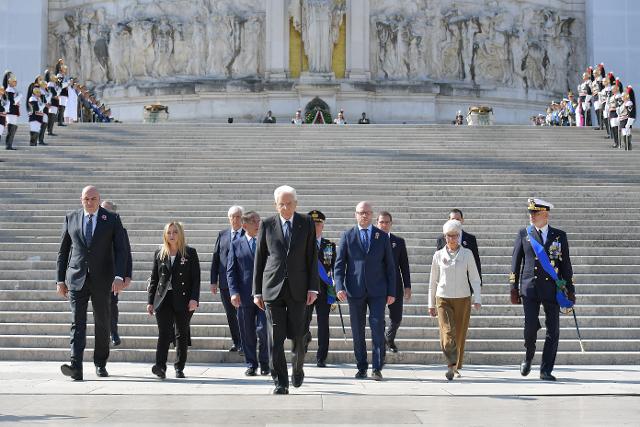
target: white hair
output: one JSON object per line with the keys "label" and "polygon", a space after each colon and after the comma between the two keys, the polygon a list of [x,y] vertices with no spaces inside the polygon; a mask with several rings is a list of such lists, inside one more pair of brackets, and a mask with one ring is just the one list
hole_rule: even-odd
{"label": "white hair", "polygon": [[117,206],[113,201],[109,200],[104,200],[101,204],[101,206],[111,212],[117,212]]}
{"label": "white hair", "polygon": [[274,194],[274,201],[277,202],[280,196],[284,194],[288,194],[292,195],[295,201],[297,201],[297,195],[296,190],[292,187],[287,185],[283,185],[275,189]]}
{"label": "white hair", "polygon": [[443,226],[443,234],[457,233],[460,234],[462,230],[462,224],[460,221],[456,220],[448,220]]}
{"label": "white hair", "polygon": [[232,217],[235,214],[239,212],[242,215],[244,213],[244,209],[243,207],[238,205],[233,205],[235,206],[231,206],[228,211],[228,217]]}

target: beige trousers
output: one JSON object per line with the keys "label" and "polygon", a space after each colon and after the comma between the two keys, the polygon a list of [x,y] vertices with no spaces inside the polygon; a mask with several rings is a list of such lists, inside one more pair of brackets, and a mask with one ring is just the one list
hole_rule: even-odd
{"label": "beige trousers", "polygon": [[463,298],[448,298],[436,297],[436,302],[440,334],[440,338],[441,348],[447,361],[448,366],[455,365],[456,369],[462,368],[467,330],[469,325],[471,306],[471,296]]}

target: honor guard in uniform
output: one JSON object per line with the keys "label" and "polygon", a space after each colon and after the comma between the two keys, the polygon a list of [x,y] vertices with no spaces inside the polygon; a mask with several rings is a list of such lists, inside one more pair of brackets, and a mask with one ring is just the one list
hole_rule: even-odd
{"label": "honor guard in uniform", "polygon": [[632,151],[631,140],[631,132],[632,126],[635,120],[635,95],[632,87],[628,86],[622,97],[622,105],[618,108],[619,114],[619,126],[621,130],[622,140],[621,147],[624,147],[625,151]]}
{"label": "honor guard in uniform", "polygon": [[613,75],[611,72],[603,77],[603,87],[599,95],[599,97],[601,104],[602,115],[605,129],[607,133],[606,139],[611,139],[611,128],[609,118],[609,113],[608,104],[609,98],[611,94],[613,81]]}
{"label": "honor guard in uniform", "polygon": [[619,125],[618,108],[622,103],[622,90],[623,92],[622,84],[619,79],[616,78],[613,84],[611,94],[608,99],[607,108],[609,111],[609,116],[611,132],[614,140],[614,144],[610,148],[620,148]]}
{"label": "honor guard in uniform", "polygon": [[69,83],[66,75],[67,71],[67,66],[63,64],[62,67],[61,72],[56,75],[58,84],[60,88],[59,97],[58,120],[58,126],[67,126],[64,123],[64,112],[67,104],[68,98],[68,87]]}
{"label": "honor guard in uniform", "polygon": [[582,126],[591,126],[591,111],[590,113],[592,95],[591,88],[591,72],[590,71],[583,73],[583,82],[578,86],[579,102],[581,107],[582,117]]}
{"label": "honor guard in uniform", "polygon": [[40,79],[39,83],[41,91],[41,99],[44,104],[43,117],[42,115],[43,122],[40,129],[38,141],[39,145],[48,145],[44,140],[45,133],[48,126],[48,119],[49,109],[51,101],[51,95],[47,89],[47,83],[44,79]]}
{"label": "honor guard in uniform", "polygon": [[17,92],[16,88],[17,84],[17,80],[14,74],[10,71],[6,71],[3,78],[3,86],[5,90],[5,94],[7,101],[5,110],[6,114],[7,132],[7,136],[5,140],[6,148],[8,150],[14,150],[13,145],[14,138],[17,130],[17,121],[20,114],[20,105],[22,98],[21,94]]}
{"label": "honor guard in uniform", "polygon": [[30,146],[37,146],[41,127],[43,122],[43,117],[45,104],[42,102],[39,81],[40,77],[38,76],[34,83],[30,84],[28,91],[28,107],[29,117],[28,117],[30,129]]}
{"label": "honor guard in uniform", "polygon": [[301,110],[297,110],[295,114],[294,118],[292,118],[291,123],[297,125],[302,125],[304,122],[301,114]]}
{"label": "honor guard in uniform", "polygon": [[602,104],[600,97],[600,93],[603,88],[603,79],[605,75],[604,64],[602,63],[595,68],[594,73],[594,79],[591,84],[592,97],[596,117],[598,125],[594,130],[603,130]]}
{"label": "honor guard in uniform", "polygon": [[[524,376],[529,374],[536,347],[537,332],[541,327],[539,320],[540,305],[544,307],[546,334],[540,369],[540,379],[554,382],[556,378],[552,375],[559,341],[559,321],[560,307],[556,298],[557,289],[561,281],[565,282],[568,300],[575,303],[575,290],[567,236],[565,232],[548,225],[549,212],[554,206],[542,199],[528,199],[528,208],[531,225],[520,230],[515,238],[512,260],[512,271],[509,278],[510,284],[511,304],[523,304],[524,314],[524,337],[526,353],[525,358],[520,367],[520,373]],[[559,280],[556,284],[548,271],[554,270]]]}
{"label": "honor guard in uniform", "polygon": [[53,129],[58,117],[59,105],[60,107],[59,99],[59,95],[62,87],[58,86],[58,81],[55,76],[48,71],[45,71],[45,80],[47,83],[47,90],[49,91],[51,99],[50,106],[48,110],[48,114],[47,133],[51,136],[55,136]]}
{"label": "honor guard in uniform", "polygon": [[6,111],[8,107],[8,102],[6,97],[5,88],[2,86],[0,86],[0,140],[4,132],[6,125]]}
{"label": "honor guard in uniform", "polygon": [[[325,282],[322,278],[325,276],[329,278],[333,278],[333,270],[336,258],[336,244],[322,237],[326,217],[320,210],[313,210],[307,214],[313,219],[316,230],[316,237],[318,248],[318,268],[324,268],[324,275],[320,271],[319,294],[315,302],[311,305],[307,306],[306,331],[306,336],[305,341],[307,345],[311,340],[310,324],[313,316],[313,311],[315,306],[318,331],[317,333],[318,347],[316,358],[316,363],[318,367],[326,367],[326,360],[328,353],[330,333],[329,330],[329,314],[332,306],[336,301],[335,291],[332,286]],[[329,289],[330,285],[333,289]]]}

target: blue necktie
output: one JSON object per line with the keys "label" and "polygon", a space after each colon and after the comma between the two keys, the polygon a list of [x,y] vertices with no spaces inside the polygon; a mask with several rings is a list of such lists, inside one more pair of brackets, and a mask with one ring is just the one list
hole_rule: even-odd
{"label": "blue necktie", "polygon": [[88,215],[88,220],[85,227],[85,241],[88,248],[89,246],[90,248],[92,239],[93,227],[92,220],[93,214]]}
{"label": "blue necktie", "polygon": [[284,236],[287,248],[289,248],[291,240],[291,222],[287,220],[285,223]]}
{"label": "blue necktie", "polygon": [[368,252],[369,250],[369,244],[368,229],[362,229],[361,231],[362,237],[362,241],[365,252]]}
{"label": "blue necktie", "polygon": [[250,243],[250,247],[252,254],[254,254],[255,256],[256,242],[255,236],[254,238],[251,238]]}

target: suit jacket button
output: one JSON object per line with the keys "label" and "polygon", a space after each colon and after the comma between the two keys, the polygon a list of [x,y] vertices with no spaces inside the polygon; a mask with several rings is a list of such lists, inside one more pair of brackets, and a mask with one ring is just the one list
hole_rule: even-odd
{"label": "suit jacket button", "polygon": [[535,269],[533,270],[537,270],[537,266],[533,268]]}
{"label": "suit jacket button", "polygon": [[535,257],[535,260],[538,261],[538,259],[539,258]]}
{"label": "suit jacket button", "polygon": [[185,293],[184,291],[182,294],[183,296],[187,294]]}
{"label": "suit jacket button", "polygon": [[534,279],[537,279],[537,276],[534,276]]}
{"label": "suit jacket button", "polygon": [[184,282],[183,282],[180,284],[184,286]]}
{"label": "suit jacket button", "polygon": [[180,271],[179,275],[183,275],[182,271],[181,273]]}

